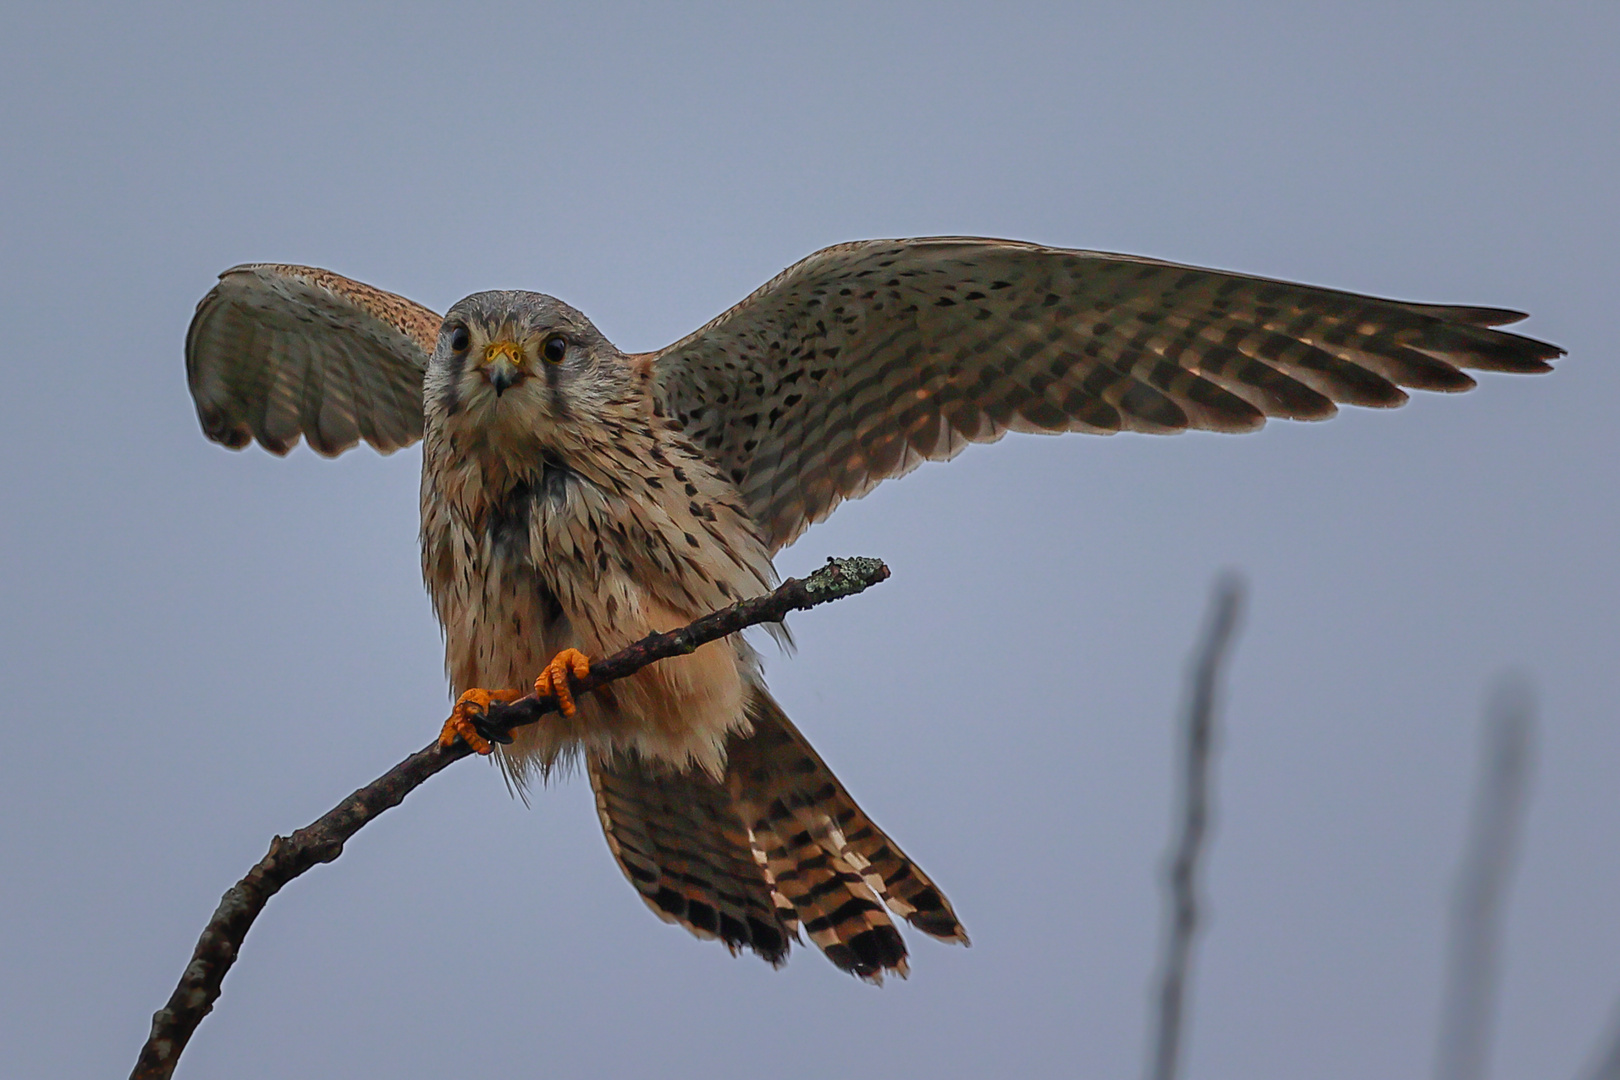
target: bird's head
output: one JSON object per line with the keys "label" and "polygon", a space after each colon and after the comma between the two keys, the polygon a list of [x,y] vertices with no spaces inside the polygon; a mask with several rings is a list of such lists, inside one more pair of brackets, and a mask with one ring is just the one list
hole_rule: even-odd
{"label": "bird's head", "polygon": [[426,377],[425,398],[429,420],[472,432],[497,444],[562,436],[585,425],[598,425],[609,413],[632,405],[636,380],[628,361],[581,312],[548,295],[521,291],[493,291],[473,294],[454,305],[445,316]]}

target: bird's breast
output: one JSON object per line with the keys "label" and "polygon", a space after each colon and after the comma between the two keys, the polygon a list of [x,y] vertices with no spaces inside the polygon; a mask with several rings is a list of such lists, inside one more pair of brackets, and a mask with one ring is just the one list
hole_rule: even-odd
{"label": "bird's breast", "polygon": [[[570,646],[599,659],[655,631],[667,631],[753,591],[744,579],[746,565],[729,553],[728,536],[679,479],[647,485],[629,469],[611,473],[604,483],[559,455],[548,455],[541,468],[492,489],[475,512],[444,515],[424,504],[424,560],[445,634],[447,668],[456,693],[475,687],[525,689],[556,652]],[[584,702],[573,718],[552,717],[506,750],[507,759],[549,762],[572,745],[601,753],[633,747],[647,758],[717,770],[726,732],[742,722],[743,686],[753,667],[752,655],[741,641],[725,641],[647,669]],[[672,488],[679,499],[660,498]]]}

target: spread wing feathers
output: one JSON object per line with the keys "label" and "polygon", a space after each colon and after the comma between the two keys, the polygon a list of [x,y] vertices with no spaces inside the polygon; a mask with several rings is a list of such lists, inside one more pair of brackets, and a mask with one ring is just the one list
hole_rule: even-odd
{"label": "spread wing feathers", "polygon": [[906,946],[883,905],[937,938],[968,941],[948,902],[921,870],[869,820],[767,694],[758,689],[748,710],[754,733],[729,740],[727,775],[722,785],[700,771],[681,773],[650,767],[631,755],[590,763],[591,781],[608,844],[624,873],[655,913],[705,938],[718,938],[734,951],[745,946],[775,965],[784,961],[800,925],[836,966],[866,979],[879,982],[886,971],[907,974]]}
{"label": "spread wing feathers", "polygon": [[1509,310],[1406,303],[1140,258],[971,237],[865,241],[827,248],[787,269],[740,304],[654,358],[661,403],[738,484],[775,551],[847,499],[929,460],[949,459],[973,442],[992,442],[1007,432],[1254,431],[1269,417],[1314,420],[1333,416],[1337,404],[1390,407],[1406,401],[1405,388],[1461,392],[1475,383],[1462,369],[1541,373],[1561,348],[1490,328],[1524,317]]}
{"label": "spread wing feathers", "polygon": [[199,304],[186,338],[187,377],[204,431],[210,439],[238,449],[253,439],[276,454],[287,454],[304,436],[318,453],[334,457],[362,439],[384,454],[412,444],[423,434],[422,380],[442,317],[409,300],[318,268],[275,264],[245,264],[226,271]]}

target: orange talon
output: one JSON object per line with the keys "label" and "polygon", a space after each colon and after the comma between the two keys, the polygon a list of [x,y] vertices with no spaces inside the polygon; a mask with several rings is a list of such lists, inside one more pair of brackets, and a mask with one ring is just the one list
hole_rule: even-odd
{"label": "orange talon", "polygon": [[469,689],[461,695],[441,730],[439,745],[446,748],[452,746],[459,737],[475,752],[481,755],[488,755],[492,750],[491,744],[478,730],[476,719],[484,715],[492,701],[511,702],[521,696],[517,690],[503,690]]}
{"label": "orange talon", "polygon": [[574,716],[576,708],[568,678],[570,674],[577,680],[589,674],[590,666],[588,658],[577,649],[567,648],[558,653],[535,680],[535,695],[541,697],[550,696],[555,697],[560,711],[564,716]]}

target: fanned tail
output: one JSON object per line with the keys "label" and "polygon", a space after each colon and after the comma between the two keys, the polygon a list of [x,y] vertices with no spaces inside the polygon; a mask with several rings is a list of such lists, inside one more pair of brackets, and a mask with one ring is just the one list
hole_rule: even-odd
{"label": "fanned tail", "polygon": [[892,840],[867,817],[766,691],[756,688],[748,710],[755,732],[728,747],[727,783],[733,802],[764,858],[777,891],[794,909],[806,932],[834,964],[863,978],[880,980],[885,971],[907,974],[906,947],[883,905],[921,930],[945,941],[968,941],[946,898]]}
{"label": "fanned tail", "polygon": [[727,791],[699,768],[681,773],[650,767],[634,756],[619,756],[610,765],[593,759],[589,764],[590,780],[609,848],[626,876],[652,910],[665,921],[679,923],[701,938],[718,938],[734,953],[745,946],[775,966],[785,962],[794,930],[792,910],[779,902],[753,851]]}
{"label": "fanned tail", "polygon": [[968,940],[948,901],[926,875],[869,819],[764,689],[755,687],[747,707],[753,733],[729,738],[726,780],[719,785],[699,769],[680,773],[630,757],[590,763],[591,781],[609,846],[627,877],[655,912],[703,937],[718,937],[734,951],[746,946],[774,964],[782,962],[799,925],[837,967],[878,983],[886,972],[908,973],[906,945],[889,915],[891,910],[933,937],[966,944]]}

